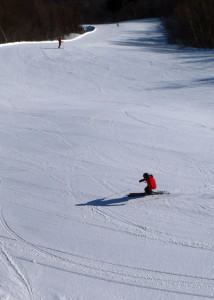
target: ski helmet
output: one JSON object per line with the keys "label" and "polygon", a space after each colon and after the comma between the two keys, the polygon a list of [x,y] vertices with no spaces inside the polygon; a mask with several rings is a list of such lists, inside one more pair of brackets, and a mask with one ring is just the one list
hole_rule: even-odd
{"label": "ski helmet", "polygon": [[150,176],[149,175],[148,173],[144,173],[143,176],[144,179],[146,179]]}

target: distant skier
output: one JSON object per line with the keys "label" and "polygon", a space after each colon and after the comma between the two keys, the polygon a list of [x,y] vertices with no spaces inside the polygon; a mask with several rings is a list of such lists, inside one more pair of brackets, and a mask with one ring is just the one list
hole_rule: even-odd
{"label": "distant skier", "polygon": [[152,192],[152,190],[156,189],[157,186],[156,183],[155,179],[152,174],[144,173],[143,176],[144,179],[139,180],[139,182],[145,182],[147,183],[147,187],[144,189],[146,194],[151,194]]}
{"label": "distant skier", "polygon": [[59,37],[58,41],[59,43],[58,48],[60,48],[62,43],[62,41]]}

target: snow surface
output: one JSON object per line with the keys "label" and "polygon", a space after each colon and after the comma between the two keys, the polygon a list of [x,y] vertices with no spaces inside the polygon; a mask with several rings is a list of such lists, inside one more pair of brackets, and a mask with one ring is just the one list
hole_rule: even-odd
{"label": "snow surface", "polygon": [[[119,28],[114,24],[96,26],[96,30],[72,41],[64,41],[62,49],[57,49],[57,42],[29,43],[19,43],[0,46],[0,81],[1,85],[0,110],[0,247],[0,300],[34,300],[143,299],[214,299],[214,130],[213,114],[214,110],[214,50],[178,49],[167,44],[158,19],[121,23]],[[127,198],[128,192],[142,192],[146,184],[138,182],[144,172],[154,173],[159,190],[165,190],[171,194],[139,198]]]}

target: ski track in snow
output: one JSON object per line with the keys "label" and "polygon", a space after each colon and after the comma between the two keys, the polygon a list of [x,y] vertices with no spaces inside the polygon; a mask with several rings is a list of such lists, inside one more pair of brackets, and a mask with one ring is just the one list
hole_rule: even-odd
{"label": "ski track in snow", "polygon": [[[157,230],[148,227],[141,224],[138,224],[130,220],[125,216],[121,214],[114,212],[111,210],[106,208],[104,209],[99,209],[93,206],[92,211],[104,217],[105,221],[107,221],[110,225],[117,226],[114,228],[120,228],[121,231],[128,234],[133,235],[139,238],[143,238],[160,241],[160,242],[172,244],[179,246],[181,246],[210,251],[214,252],[214,246],[205,242],[192,239],[191,240],[186,238],[167,233]],[[77,199],[77,203],[85,204],[81,201],[81,197],[79,197],[72,192],[72,195]],[[100,179],[100,183],[107,187],[109,185],[104,181]],[[114,190],[109,189],[111,193]]]}
{"label": "ski track in snow", "polygon": [[[29,293],[30,299],[34,299],[31,287],[27,280],[24,277],[7,253],[3,249],[2,245],[11,251],[16,258],[25,261],[71,273],[106,281],[128,285],[137,287],[174,293],[178,294],[195,296],[205,298],[214,298],[214,296],[209,295],[208,293],[214,290],[214,279],[174,273],[164,271],[150,270],[121,265],[92,259],[66,252],[53,249],[47,249],[39,245],[35,245],[25,240],[14,232],[8,225],[3,214],[3,206],[2,204],[1,213],[1,224],[10,235],[13,236],[14,240],[1,242],[1,248],[4,255],[20,277],[24,285],[27,289]],[[101,209],[93,208],[93,211],[111,219],[110,225],[113,220],[118,222],[112,224],[118,228],[122,224],[126,225],[126,230],[122,229],[123,232],[139,237],[156,239],[147,235],[148,228],[144,228],[129,221],[122,216],[115,218],[109,209],[107,213]],[[208,291],[207,295],[202,295],[197,291],[203,288]],[[189,246],[187,243],[179,244],[182,245]],[[27,253],[28,258],[22,256]],[[138,229],[135,231],[129,229],[133,228]],[[65,256],[61,258],[60,254]],[[173,242],[178,245],[177,241]],[[141,230],[144,234],[140,234]]]}
{"label": "ski track in snow", "polygon": [[[19,237],[18,240],[22,240],[25,245],[20,245],[17,241],[3,242],[0,243],[10,249],[18,259],[51,268],[57,269],[63,271],[107,281],[117,283],[133,286],[179,294],[184,295],[188,295],[213,299],[214,297],[208,294],[214,290],[214,279],[174,273],[164,271],[150,270],[141,268],[137,268],[90,259],[62,251],[46,248],[36,245],[30,244]],[[31,299],[33,299],[31,288],[28,283],[23,277],[18,270],[16,270],[27,287]],[[198,292],[202,289],[207,289],[207,295],[203,295]],[[4,253],[12,266],[14,264],[8,259],[8,255]],[[61,254],[69,258],[63,258],[58,254]],[[34,251],[29,251],[29,245]]]}
{"label": "ski track in snow", "polygon": [[1,252],[6,259],[9,265],[14,271],[18,276],[18,277],[20,280],[20,281],[24,287],[25,288],[27,289],[29,297],[27,298],[31,299],[35,299],[34,298],[33,294],[32,289],[29,283],[25,277],[19,269],[19,268],[15,262],[14,262],[13,258],[10,257],[6,250],[5,251],[1,245]]}

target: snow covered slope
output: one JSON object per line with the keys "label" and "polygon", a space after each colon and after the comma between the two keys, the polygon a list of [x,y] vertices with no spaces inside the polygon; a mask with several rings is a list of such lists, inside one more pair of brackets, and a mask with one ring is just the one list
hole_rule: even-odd
{"label": "snow covered slope", "polygon": [[[0,46],[0,181],[0,300],[69,300],[172,299],[214,299],[214,291],[214,124],[213,120],[214,104],[214,51],[182,49],[167,45],[158,19],[122,23],[119,28],[115,24],[98,26],[95,31],[75,40],[63,42],[63,49],[57,49],[57,42],[12,44]],[[146,184],[138,183],[144,172],[153,172],[160,190],[166,190],[171,194],[137,198],[127,198],[128,192],[142,192]]]}

